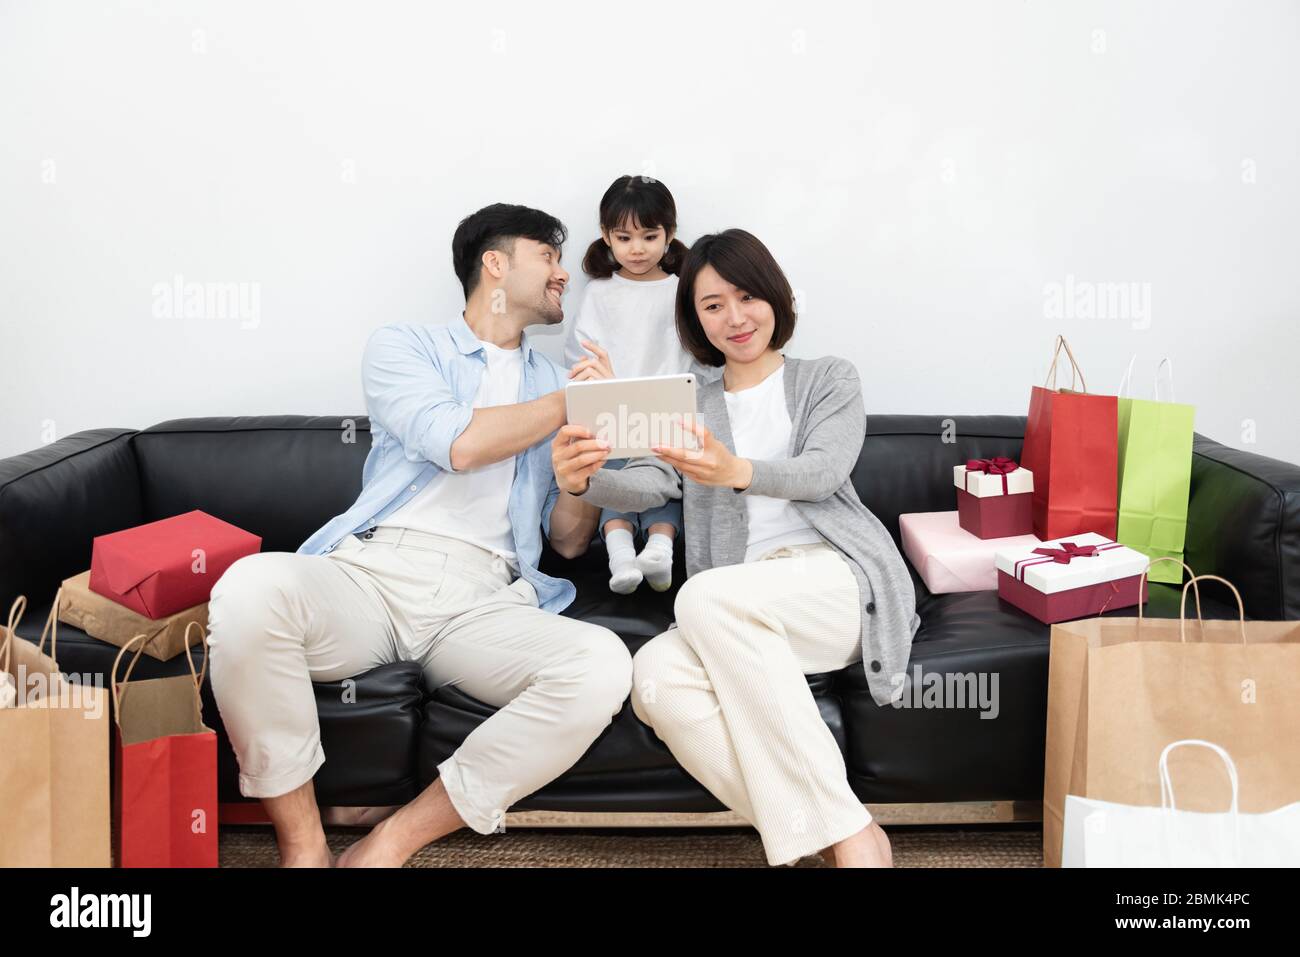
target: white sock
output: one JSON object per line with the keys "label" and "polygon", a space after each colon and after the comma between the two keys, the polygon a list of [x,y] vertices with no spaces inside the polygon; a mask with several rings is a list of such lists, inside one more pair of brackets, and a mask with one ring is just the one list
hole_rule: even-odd
{"label": "white sock", "polygon": [[643,574],[636,564],[636,556],[632,532],[626,529],[616,529],[606,532],[606,544],[611,574],[609,586],[612,591],[621,594],[630,594],[637,588],[643,579]]}
{"label": "white sock", "polygon": [[636,563],[648,584],[656,591],[665,591],[672,586],[673,537],[660,533],[654,533],[649,536],[646,546],[636,559]]}

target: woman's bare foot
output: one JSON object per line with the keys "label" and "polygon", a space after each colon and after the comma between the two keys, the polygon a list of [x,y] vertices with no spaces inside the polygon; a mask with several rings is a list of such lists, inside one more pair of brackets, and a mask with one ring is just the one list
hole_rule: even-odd
{"label": "woman's bare foot", "polygon": [[835,867],[892,867],[892,851],[888,837],[877,822],[873,820],[866,828],[823,851],[823,858],[829,851]]}

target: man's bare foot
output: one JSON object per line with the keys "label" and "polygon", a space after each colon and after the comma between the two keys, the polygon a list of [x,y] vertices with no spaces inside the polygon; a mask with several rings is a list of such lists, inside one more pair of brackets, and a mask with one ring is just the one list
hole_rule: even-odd
{"label": "man's bare foot", "polygon": [[866,828],[828,848],[837,867],[892,867],[892,851],[888,837],[877,822],[873,820]]}
{"label": "man's bare foot", "polygon": [[280,867],[285,868],[328,868],[334,866],[334,857],[322,837],[321,843],[303,847],[280,847],[281,860]]}
{"label": "man's bare foot", "polygon": [[364,837],[344,850],[339,856],[335,866],[342,868],[381,867],[400,868],[410,856],[397,847],[395,842],[389,839],[387,820],[379,823]]}

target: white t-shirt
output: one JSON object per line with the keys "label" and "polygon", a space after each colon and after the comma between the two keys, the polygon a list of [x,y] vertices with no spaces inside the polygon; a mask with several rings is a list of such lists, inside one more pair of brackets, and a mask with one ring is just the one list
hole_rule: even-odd
{"label": "white t-shirt", "polygon": [[608,278],[589,281],[575,319],[568,326],[564,356],[566,368],[590,354],[581,346],[581,339],[593,341],[609,353],[616,377],[624,378],[696,372],[707,375],[681,346],[674,319],[678,277],[672,274],[661,280],[637,281],[615,274]]}
{"label": "white t-shirt", "polygon": [[[478,545],[499,555],[518,570],[514,539],[508,515],[508,503],[515,472],[516,459],[512,457],[475,469],[458,472],[439,470],[429,482],[382,523],[384,527],[402,527],[455,538]],[[480,340],[485,350],[487,364],[471,407],[478,408],[518,403],[522,371],[522,347],[508,350]]]}
{"label": "white t-shirt", "polygon": [[[789,458],[792,425],[785,397],[784,362],[756,386],[736,392],[724,392],[736,456],[753,460]],[[811,544],[825,541],[802,517],[789,500],[757,495],[745,495],[748,533],[744,562],[755,561],[768,551],[784,545]]]}

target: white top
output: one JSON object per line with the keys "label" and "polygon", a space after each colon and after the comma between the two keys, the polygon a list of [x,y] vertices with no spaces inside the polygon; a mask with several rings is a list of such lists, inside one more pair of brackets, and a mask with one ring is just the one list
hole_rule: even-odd
{"label": "white top", "polygon": [[[783,363],[756,386],[736,392],[724,392],[735,452],[738,457],[761,460],[789,458],[792,427],[785,396]],[[822,536],[805,521],[789,500],[756,495],[745,495],[748,524],[747,545],[744,562],[756,561],[765,553],[780,546],[824,542]]]}
{"label": "white top", "polygon": [[[395,526],[451,537],[478,545],[499,555],[518,570],[514,539],[508,515],[508,503],[515,472],[515,456],[476,469],[452,472],[439,469],[428,483],[382,523],[384,527]],[[477,408],[518,403],[522,372],[522,347],[508,350],[480,340],[485,350],[487,362],[480,385],[471,406]]]}
{"label": "white top", "polygon": [[677,334],[674,316],[679,277],[672,275],[660,280],[636,281],[614,274],[608,279],[595,279],[588,284],[575,319],[569,323],[565,344],[564,360],[567,368],[590,354],[579,344],[582,339],[593,341],[608,352],[617,378],[676,374],[700,371],[690,354],[682,348]]}

